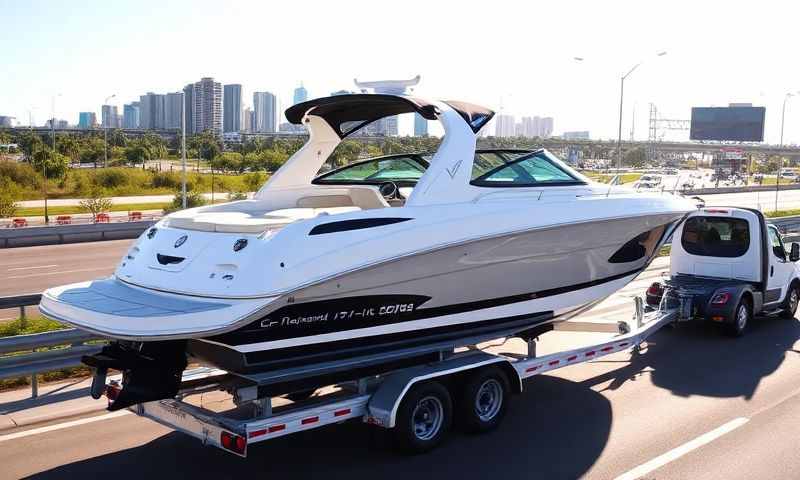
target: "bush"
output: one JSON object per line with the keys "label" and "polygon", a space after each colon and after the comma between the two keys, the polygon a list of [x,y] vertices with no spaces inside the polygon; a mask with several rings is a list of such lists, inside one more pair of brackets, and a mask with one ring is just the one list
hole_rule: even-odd
{"label": "bush", "polygon": [[14,201],[10,194],[6,193],[0,193],[0,218],[7,218],[12,217],[16,215],[18,209],[18,205]]}
{"label": "bush", "polygon": [[181,184],[181,178],[179,174],[168,172],[156,172],[153,176],[151,184],[154,188],[168,188],[173,190],[180,188]]}
{"label": "bush", "polygon": [[98,188],[94,188],[89,197],[79,203],[80,209],[90,212],[95,219],[98,213],[109,211],[113,205],[111,199],[103,197],[103,192]]}
{"label": "bush", "polygon": [[0,164],[0,178],[5,177],[22,188],[37,189],[41,188],[41,178],[30,164],[26,163],[18,163],[3,161]]}
{"label": "bush", "polygon": [[253,172],[244,175],[244,183],[247,187],[248,191],[257,191],[265,181],[265,175],[261,172]]}
{"label": "bush", "polygon": [[94,178],[94,183],[99,186],[109,189],[116,188],[129,183],[129,179],[125,172],[120,169],[114,168],[97,169],[98,170]]}
{"label": "bush", "polygon": [[[188,190],[186,194],[186,200],[187,208],[193,208],[205,205],[207,203],[204,196],[199,192]],[[182,191],[177,191],[170,206],[164,209],[164,214],[168,214],[183,209],[182,202]]]}
{"label": "bush", "polygon": [[246,193],[240,192],[229,192],[228,195],[228,200],[231,201],[236,201],[245,200],[248,198]]}

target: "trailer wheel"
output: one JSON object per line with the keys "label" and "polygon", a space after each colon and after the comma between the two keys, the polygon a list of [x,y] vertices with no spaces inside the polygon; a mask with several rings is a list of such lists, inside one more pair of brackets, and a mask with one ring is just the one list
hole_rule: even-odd
{"label": "trailer wheel", "polygon": [[727,325],[728,329],[727,330],[729,335],[737,337],[742,336],[752,316],[752,308],[749,301],[745,298],[742,298],[736,308],[734,312],[733,322]]}
{"label": "trailer wheel", "polygon": [[452,423],[452,401],[448,390],[438,382],[431,381],[414,386],[404,397],[398,409],[397,420],[394,430],[395,439],[399,447],[408,453],[423,453],[431,450],[442,442]]}
{"label": "trailer wheel", "polygon": [[458,424],[469,433],[480,433],[487,432],[497,427],[506,413],[509,394],[509,382],[507,376],[499,367],[490,367],[477,370],[466,381],[461,392],[458,414]]}
{"label": "trailer wheel", "polygon": [[783,318],[794,318],[796,312],[800,301],[800,290],[796,284],[794,284],[791,286],[782,310],[781,309],[780,316]]}

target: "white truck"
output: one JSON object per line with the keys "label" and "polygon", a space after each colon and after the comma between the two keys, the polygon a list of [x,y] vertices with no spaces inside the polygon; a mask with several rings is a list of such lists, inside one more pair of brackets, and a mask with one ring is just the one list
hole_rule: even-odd
{"label": "white truck", "polygon": [[653,283],[647,290],[646,300],[650,308],[676,308],[680,320],[700,319],[723,324],[731,335],[741,336],[753,317],[759,315],[778,315],[790,318],[794,316],[800,299],[800,244],[792,243],[788,251],[776,226],[768,224],[759,210],[736,208],[712,207],[699,209],[688,216],[673,234],[670,257],[670,274],[669,279]]}

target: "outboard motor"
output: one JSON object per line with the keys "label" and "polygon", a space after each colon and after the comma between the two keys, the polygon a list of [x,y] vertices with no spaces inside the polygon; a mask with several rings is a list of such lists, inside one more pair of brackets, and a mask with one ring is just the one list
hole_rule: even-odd
{"label": "outboard motor", "polygon": [[91,391],[93,398],[100,398],[105,388],[105,380],[108,369],[120,370],[123,374],[122,389],[115,398],[109,397],[108,411],[116,411],[136,404],[175,397],[178,392],[183,372],[187,365],[185,339],[174,341],[142,342],[117,341],[105,346],[98,354],[82,357],[82,362],[93,369],[94,375]]}

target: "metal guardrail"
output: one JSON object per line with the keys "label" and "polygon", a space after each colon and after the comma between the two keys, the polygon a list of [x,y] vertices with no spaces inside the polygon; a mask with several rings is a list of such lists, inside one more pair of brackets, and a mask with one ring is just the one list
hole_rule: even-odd
{"label": "metal guardrail", "polygon": [[[95,352],[99,349],[99,345],[87,345],[86,342],[101,338],[77,329],[72,328],[54,331],[0,338],[0,379],[31,376],[31,397],[38,397],[38,383],[36,375],[40,373],[78,366],[83,355]],[[21,318],[25,318],[23,309],[27,306],[38,305],[42,294],[29,294],[11,297],[0,297],[0,309],[9,308],[21,308]]]}

